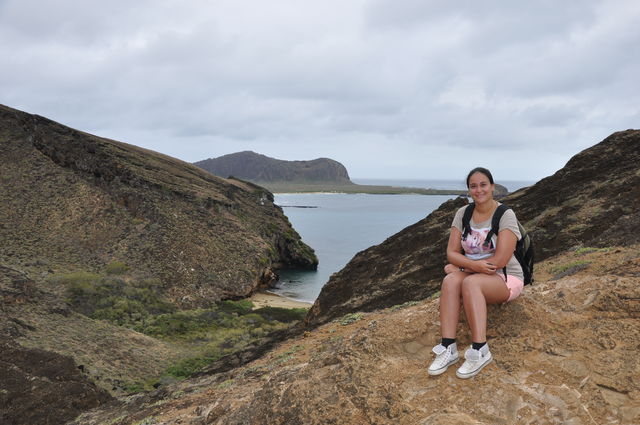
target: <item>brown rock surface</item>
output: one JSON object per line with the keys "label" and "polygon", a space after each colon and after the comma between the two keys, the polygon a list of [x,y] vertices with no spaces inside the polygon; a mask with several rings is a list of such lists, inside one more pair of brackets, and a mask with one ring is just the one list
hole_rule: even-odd
{"label": "brown rock surface", "polygon": [[[613,134],[600,143],[574,156],[561,170],[531,186],[501,199],[503,203],[513,208],[518,218],[532,236],[537,259],[542,260],[572,247],[583,246],[605,247],[612,245],[640,243],[640,130],[628,130]],[[466,199],[458,199],[444,204],[424,219],[389,238],[381,244],[360,252],[341,270],[333,275],[323,288],[307,318],[308,325],[315,326],[350,312],[367,311],[429,296],[439,290],[443,271],[448,233],[455,210],[466,203]]]}
{"label": "brown rock surface", "polygon": [[0,335],[0,423],[8,425],[29,425],[33,424],[52,425],[62,424],[74,419],[79,413],[108,402],[113,399],[107,392],[97,387],[84,375],[71,358],[48,351],[21,347],[10,339]]}
{"label": "brown rock surface", "polygon": [[[572,252],[550,258],[539,266],[538,284],[527,288],[523,296],[511,303],[490,308],[488,330],[489,342],[495,360],[476,377],[465,381],[455,378],[455,366],[439,377],[430,377],[425,370],[432,357],[430,349],[438,340],[437,300],[428,300],[369,313],[349,316],[323,325],[281,345],[265,357],[230,372],[196,378],[149,394],[123,400],[116,406],[91,411],[78,419],[75,424],[132,424],[141,422],[171,424],[467,424],[640,424],[640,359],[637,355],[640,338],[640,245],[608,250]],[[461,348],[470,342],[468,331],[462,325],[458,340]],[[576,260],[588,264],[570,274],[566,272]]]}

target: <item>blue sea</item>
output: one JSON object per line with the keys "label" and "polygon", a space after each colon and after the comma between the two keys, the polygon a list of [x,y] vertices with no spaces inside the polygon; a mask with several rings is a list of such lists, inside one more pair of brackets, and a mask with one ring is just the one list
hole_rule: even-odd
{"label": "blue sea", "polygon": [[[378,244],[401,230],[425,217],[445,201],[454,197],[445,195],[381,195],[359,194],[314,193],[310,194],[275,194],[275,203],[281,206],[295,229],[306,243],[314,249],[319,260],[318,271],[280,270],[280,280],[272,292],[298,301],[314,302],[331,275],[344,267],[356,253]],[[399,180],[353,179],[357,184],[398,186],[441,189],[465,189],[465,181],[429,180]],[[523,181],[503,181],[499,182],[513,192],[534,182]]]}

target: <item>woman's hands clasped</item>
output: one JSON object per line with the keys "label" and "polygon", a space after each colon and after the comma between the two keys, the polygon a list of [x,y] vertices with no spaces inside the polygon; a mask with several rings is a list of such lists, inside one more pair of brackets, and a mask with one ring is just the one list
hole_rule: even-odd
{"label": "woman's hands clasped", "polygon": [[[489,274],[493,274],[496,273],[496,265],[486,260],[476,260],[471,268],[463,271],[470,272]],[[444,273],[449,274],[457,271],[461,271],[460,267],[454,265],[449,263],[444,268]]]}
{"label": "woman's hands clasped", "polygon": [[479,273],[490,274],[494,274],[496,271],[496,265],[490,262],[491,261],[481,260],[477,260],[474,265],[474,269]]}
{"label": "woman's hands clasped", "polygon": [[459,267],[449,263],[444,267],[444,271],[447,275],[456,271],[460,271],[460,269]]}

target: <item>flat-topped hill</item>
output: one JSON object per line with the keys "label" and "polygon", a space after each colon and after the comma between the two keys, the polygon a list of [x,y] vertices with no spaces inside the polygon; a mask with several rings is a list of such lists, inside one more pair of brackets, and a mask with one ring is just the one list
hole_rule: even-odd
{"label": "flat-topped hill", "polygon": [[[195,165],[217,176],[226,178],[232,176],[246,180],[262,186],[275,193],[299,193],[322,192],[353,193],[384,194],[423,194],[428,195],[451,194],[458,195],[467,191],[378,185],[367,185],[355,184],[350,180],[346,167],[339,162],[328,158],[322,158],[305,161],[289,161],[276,159],[250,151],[244,151],[196,162]],[[505,187],[498,185],[497,189],[501,194],[506,195],[507,191]]]}
{"label": "flat-topped hill", "polygon": [[351,183],[347,170],[342,164],[334,160],[326,158],[321,158],[305,161],[289,161],[276,159],[250,151],[246,151],[226,155],[216,158],[210,158],[193,164],[213,174],[224,178],[232,176],[258,183],[292,182],[303,183],[330,183],[347,184]]}

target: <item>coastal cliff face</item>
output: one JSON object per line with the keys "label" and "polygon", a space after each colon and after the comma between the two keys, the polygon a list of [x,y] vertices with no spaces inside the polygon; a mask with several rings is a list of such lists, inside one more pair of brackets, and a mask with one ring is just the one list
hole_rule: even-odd
{"label": "coastal cliff face", "polygon": [[[629,130],[613,134],[600,143],[574,156],[562,169],[532,186],[518,191],[499,200],[514,209],[518,218],[532,236],[537,260],[542,260],[565,250],[581,246],[600,247],[640,243],[640,130]],[[456,209],[467,203],[466,198],[459,198],[444,204],[424,219],[389,238],[381,244],[360,252],[341,270],[332,276],[324,287],[306,319],[308,325],[315,326],[351,312],[373,310],[408,301],[422,299],[439,290],[446,258],[446,246],[450,225]]]}
{"label": "coastal cliff face", "polygon": [[261,183],[294,182],[300,183],[305,182],[341,183],[340,184],[350,183],[348,172],[342,164],[334,160],[323,158],[307,161],[288,161],[275,159],[249,151],[245,151],[193,163],[197,166],[215,175],[222,177],[234,176],[243,179]]}
{"label": "coastal cliff face", "polygon": [[284,266],[313,269],[318,265],[313,251],[302,242],[268,191],[250,183],[232,179],[221,179],[174,158],[126,144],[80,132],[39,116],[0,106],[0,165],[2,172],[0,190],[0,226],[2,233],[0,257],[5,265],[31,272],[61,273],[79,270],[95,271],[114,261],[122,262],[137,274],[161,279],[164,295],[178,305],[204,305],[217,300],[247,296],[259,287],[274,283],[273,269]]}
{"label": "coastal cliff face", "polygon": [[[538,282],[515,301],[489,309],[488,339],[494,359],[477,377],[467,380],[456,379],[454,366],[438,377],[430,377],[425,370],[432,358],[431,348],[438,340],[438,299],[426,300],[367,313],[352,315],[327,323],[284,343],[260,359],[228,372],[195,378],[86,413],[73,423],[78,425],[155,423],[170,424],[282,424],[480,425],[511,424],[635,424],[640,422],[640,360],[637,355],[640,327],[640,244],[606,250],[585,250],[558,255],[538,264]],[[459,339],[461,350],[471,341],[466,326],[460,326]],[[576,261],[582,261],[587,267],[570,269]]]}

